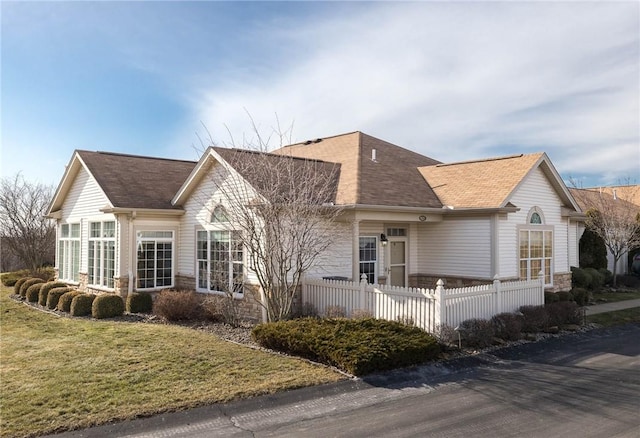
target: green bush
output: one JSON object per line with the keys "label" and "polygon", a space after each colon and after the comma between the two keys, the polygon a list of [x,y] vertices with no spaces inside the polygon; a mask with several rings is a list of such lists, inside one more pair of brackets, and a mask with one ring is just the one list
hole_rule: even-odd
{"label": "green bush", "polygon": [[153,303],[153,313],[164,318],[169,321],[186,321],[196,319],[202,316],[201,305],[201,300],[194,291],[186,291],[162,290]]}
{"label": "green bush", "polygon": [[568,301],[560,302],[550,304],[546,306],[549,317],[549,324],[552,326],[560,326],[568,324],[581,324],[581,312],[577,303]]}
{"label": "green bush", "polygon": [[596,291],[602,288],[605,282],[605,276],[597,270],[593,268],[586,268],[585,270],[591,277],[591,281],[589,289]]}
{"label": "green bush", "polygon": [[359,375],[417,364],[436,358],[440,351],[440,347],[434,337],[416,327],[411,327],[398,322],[373,319],[346,319],[342,318],[332,319],[304,318],[293,320],[261,324],[253,329],[252,336],[262,346],[338,367],[355,375]]}
{"label": "green bush", "polygon": [[558,295],[556,293],[552,292],[544,292],[544,302],[545,304],[549,304],[554,302],[558,302],[560,299]]}
{"label": "green bush", "polygon": [[591,288],[592,279],[590,273],[583,269],[575,267],[571,267],[572,275],[572,286],[575,287],[585,288],[587,289]]}
{"label": "green bush", "polygon": [[64,286],[66,287],[60,287],[54,288],[50,290],[47,296],[46,305],[47,308],[52,310],[56,309],[60,298],[62,296],[66,293],[72,290],[71,288]]}
{"label": "green bush", "polygon": [[20,295],[23,297],[27,296],[26,295],[27,289],[31,286],[35,284],[44,283],[44,280],[43,280],[39,278],[29,278],[29,279],[22,283],[20,287]]}
{"label": "green bush", "polygon": [[45,267],[47,268],[40,268],[34,271],[31,271],[29,275],[34,278],[39,278],[43,280],[45,282],[52,281],[55,277],[55,272],[54,268],[50,267]]}
{"label": "green bush", "polygon": [[133,292],[128,295],[126,302],[126,311],[130,313],[151,313],[153,308],[153,300],[151,294],[142,292]]}
{"label": "green bush", "polygon": [[557,298],[558,296],[558,301],[562,302],[567,301],[573,301],[574,299],[573,295],[571,292],[565,291],[560,291],[556,293]]}
{"label": "green bush", "polygon": [[33,303],[37,302],[38,300],[39,293],[41,288],[45,283],[36,283],[29,287],[28,287],[25,295],[26,301]]}
{"label": "green bush", "polygon": [[608,285],[612,284],[613,278],[613,273],[607,269],[605,268],[601,268],[597,270],[603,276],[604,280],[604,285]]}
{"label": "green bush", "polygon": [[40,289],[39,296],[37,300],[41,306],[46,306],[47,302],[48,295],[51,290],[55,288],[63,287],[67,287],[67,283],[56,281],[52,282],[44,283]]}
{"label": "green bush", "polygon": [[91,312],[93,318],[99,319],[110,318],[123,315],[125,309],[125,305],[123,300],[120,296],[113,294],[104,294],[96,297],[93,302]]}
{"label": "green bush", "polygon": [[70,290],[61,296],[58,302],[57,306],[57,310],[62,311],[68,313],[70,312],[71,304],[74,297],[78,296],[81,292],[74,290]]}
{"label": "green bush", "polygon": [[97,295],[81,293],[74,297],[71,302],[70,311],[71,316],[86,316],[91,314],[92,310],[92,304]]}
{"label": "green bush", "polygon": [[528,305],[519,307],[519,311],[523,316],[523,322],[522,331],[526,333],[535,333],[547,330],[549,326],[549,315],[544,305],[535,306],[533,305]]}
{"label": "green bush", "polygon": [[574,288],[571,292],[574,298],[574,301],[580,306],[584,306],[588,304],[590,300],[590,292],[587,290],[583,288]]}
{"label": "green bush", "polygon": [[495,333],[494,326],[491,321],[484,319],[479,319],[476,318],[463,321],[459,326],[458,330],[460,331],[463,343],[468,347],[477,348],[484,348],[493,344]]}
{"label": "green bush", "polygon": [[17,271],[5,273],[1,275],[0,279],[3,285],[9,287],[15,286],[16,282],[22,278],[25,278],[29,277],[29,270],[20,270]]}
{"label": "green bush", "polygon": [[21,286],[28,280],[32,278],[33,277],[21,277],[23,278],[19,278],[14,285],[14,294],[16,295],[20,295]]}
{"label": "green bush", "polygon": [[607,267],[607,251],[603,239],[595,233],[588,229],[584,231],[584,232],[579,242],[579,263],[581,268],[594,268],[598,269]]}
{"label": "green bush", "polygon": [[491,317],[491,322],[494,328],[495,336],[507,341],[512,341],[519,340],[521,336],[523,321],[523,316],[513,313],[501,313]]}

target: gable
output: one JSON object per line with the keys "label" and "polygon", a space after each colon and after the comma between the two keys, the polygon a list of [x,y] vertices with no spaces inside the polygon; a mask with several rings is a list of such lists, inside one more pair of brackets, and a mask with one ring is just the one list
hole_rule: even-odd
{"label": "gable", "polygon": [[78,171],[72,181],[68,191],[60,207],[62,214],[62,219],[89,217],[100,213],[101,209],[110,206],[108,199],[95,180],[83,166]]}

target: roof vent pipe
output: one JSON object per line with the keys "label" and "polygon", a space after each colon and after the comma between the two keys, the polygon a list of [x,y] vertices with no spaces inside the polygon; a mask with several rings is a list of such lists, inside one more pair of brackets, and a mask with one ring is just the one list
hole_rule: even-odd
{"label": "roof vent pipe", "polygon": [[371,160],[374,162],[376,162],[376,151],[377,153],[376,149],[372,149],[371,154]]}

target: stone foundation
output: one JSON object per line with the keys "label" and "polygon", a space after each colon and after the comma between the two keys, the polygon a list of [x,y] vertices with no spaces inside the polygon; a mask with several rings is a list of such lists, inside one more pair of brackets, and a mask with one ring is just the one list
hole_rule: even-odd
{"label": "stone foundation", "polygon": [[566,291],[571,290],[572,286],[572,272],[566,272],[564,273],[555,273],[553,277],[553,292]]}
{"label": "stone foundation", "polygon": [[[494,281],[490,279],[479,279],[448,276],[441,276],[426,274],[410,274],[408,281],[409,282],[408,286],[411,287],[418,288],[435,289],[437,281],[442,278],[445,288],[456,288],[490,284]],[[505,282],[509,280],[501,280]]]}

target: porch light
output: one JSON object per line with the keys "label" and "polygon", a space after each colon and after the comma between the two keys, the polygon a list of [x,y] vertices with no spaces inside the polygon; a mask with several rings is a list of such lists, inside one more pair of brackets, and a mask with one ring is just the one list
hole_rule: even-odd
{"label": "porch light", "polygon": [[380,236],[380,241],[382,246],[386,246],[388,244],[388,240],[385,234],[383,232]]}

